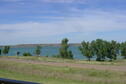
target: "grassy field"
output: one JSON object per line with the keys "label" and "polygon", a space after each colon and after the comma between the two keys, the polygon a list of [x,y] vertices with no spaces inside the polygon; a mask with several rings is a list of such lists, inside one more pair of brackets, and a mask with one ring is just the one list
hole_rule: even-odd
{"label": "grassy field", "polygon": [[[29,57],[21,56],[6,56],[7,59],[8,58],[12,58],[21,59],[30,60],[37,61],[50,62],[63,63],[70,63],[83,64],[90,64],[103,65],[126,65],[126,60],[116,60],[111,62],[107,61],[100,62],[96,61],[91,61],[79,60],[65,59],[60,58],[48,57],[39,57],[27,56]],[[1,56],[4,57],[5,57],[5,56]]]}
{"label": "grassy field", "polygon": [[[60,63],[65,63],[82,64],[96,65],[109,66],[107,65],[114,66],[121,66],[125,64],[126,64],[126,61],[124,60],[120,61],[122,60],[111,62],[96,62],[94,61],[90,62],[86,61],[61,59],[56,58],[38,57],[0,57],[0,77],[3,78],[7,78],[19,80],[30,81],[46,84],[126,84],[126,71],[120,71],[104,70],[94,69],[90,69],[84,68],[86,69],[80,68],[75,68],[67,66],[52,66],[40,64],[34,63],[34,61],[43,62],[50,62],[55,63],[53,62]],[[8,59],[18,59],[22,60],[22,62],[14,61]],[[32,63],[27,62],[23,62],[23,60],[27,61],[32,60]]]}

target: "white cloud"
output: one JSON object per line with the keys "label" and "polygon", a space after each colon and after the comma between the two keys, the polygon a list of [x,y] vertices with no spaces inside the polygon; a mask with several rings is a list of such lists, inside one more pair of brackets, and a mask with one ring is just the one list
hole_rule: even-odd
{"label": "white cloud", "polygon": [[[47,23],[41,22],[30,22],[15,24],[6,24],[0,25],[0,30],[4,29],[5,30],[11,30],[11,29],[18,32],[19,33],[40,33],[40,34],[45,36],[48,35],[60,34],[64,33],[75,32],[84,32],[88,31],[90,32],[90,31],[94,32],[103,31],[110,31],[115,30],[126,29],[126,21],[123,21],[126,19],[126,15],[115,14],[103,12],[97,12],[93,13],[89,15],[77,17],[59,17],[59,19],[63,19],[62,21],[46,22]],[[47,16],[46,18],[48,18]],[[54,18],[53,16],[52,18]]]}
{"label": "white cloud", "polygon": [[86,0],[39,0],[43,2],[47,2],[51,3],[49,2],[54,3],[74,3],[72,2],[79,3],[86,3],[88,1]]}
{"label": "white cloud", "polygon": [[[10,24],[1,24],[0,27],[0,35],[1,41],[11,40],[15,40],[24,39],[24,41],[29,40],[29,38],[33,38],[33,39],[41,37],[42,38],[52,36],[64,35],[69,33],[76,32],[87,33],[89,35],[90,33],[103,32],[122,30],[126,31],[126,15],[123,15],[118,13],[114,14],[109,12],[95,11],[87,11],[85,15],[85,12],[83,13],[84,15],[79,17],[73,17],[65,18],[61,21],[47,22],[28,22],[24,23]],[[4,37],[4,38],[1,37],[5,36]],[[61,18],[60,16],[59,18]]]}
{"label": "white cloud", "polygon": [[0,1],[9,2],[15,2],[24,1],[22,0],[2,0]]}

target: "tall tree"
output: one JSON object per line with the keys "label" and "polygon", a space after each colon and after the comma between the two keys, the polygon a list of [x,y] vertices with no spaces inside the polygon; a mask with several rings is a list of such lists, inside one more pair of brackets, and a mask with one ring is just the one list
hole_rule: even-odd
{"label": "tall tree", "polygon": [[107,49],[106,53],[106,57],[110,59],[111,60],[116,60],[118,55],[119,55],[119,50],[120,44],[113,40],[111,42],[107,42],[106,45],[106,49]]}
{"label": "tall tree", "polygon": [[111,60],[116,60],[119,53],[119,48],[120,44],[113,40],[111,42],[100,39],[95,39],[97,40],[92,41],[91,45],[92,44],[93,51],[96,56],[97,56],[96,60],[99,61],[103,61],[107,58],[109,58]]}
{"label": "tall tree", "polygon": [[2,52],[0,48],[0,56]]}
{"label": "tall tree", "polygon": [[84,57],[85,55],[88,59],[88,61],[90,61],[94,54],[93,53],[93,47],[92,49],[91,43],[83,41],[81,44],[81,46],[79,48],[80,50]]}
{"label": "tall tree", "polygon": [[10,47],[11,46],[4,46],[3,53],[4,55],[5,53],[5,55],[9,53]]}
{"label": "tall tree", "polygon": [[115,42],[117,41],[112,40],[111,43],[111,47],[110,45],[111,51],[111,53],[112,59],[116,60],[119,53],[119,45],[120,47],[119,43]]}
{"label": "tall tree", "polygon": [[39,56],[40,56],[42,47],[41,46],[37,46],[35,52],[36,55]]}
{"label": "tall tree", "polygon": [[125,60],[126,58],[126,42],[122,42],[124,43],[121,43],[121,56],[123,56]]}
{"label": "tall tree", "polygon": [[73,56],[72,51],[71,51],[67,48],[69,48],[68,41],[70,41],[66,38],[64,38],[61,43],[61,47],[59,51],[60,51],[59,54],[60,57],[64,58],[73,59]]}
{"label": "tall tree", "polygon": [[105,41],[101,39],[97,39],[91,42],[91,43],[94,55],[96,55],[97,58],[95,59],[98,61],[104,61],[105,59],[106,50],[105,45]]}

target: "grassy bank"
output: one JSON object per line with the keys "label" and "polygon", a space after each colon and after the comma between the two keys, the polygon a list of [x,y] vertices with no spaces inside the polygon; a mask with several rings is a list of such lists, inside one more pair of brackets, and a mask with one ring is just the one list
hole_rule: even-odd
{"label": "grassy bank", "polygon": [[[37,82],[45,84],[126,84],[126,72],[111,71],[107,70],[103,70],[89,69],[73,68],[66,66],[59,67],[57,66],[51,66],[39,64],[30,63],[13,61],[9,61],[5,59],[6,60],[0,60],[0,77],[5,78],[9,78],[19,80],[30,81]],[[79,63],[86,63],[86,61],[71,60],[52,58],[48,58],[44,57],[40,58],[30,57],[5,57],[3,58],[11,59],[13,58],[25,60],[41,61],[48,62],[58,62]],[[113,64],[118,66],[124,63],[125,65],[125,61],[122,62],[118,61],[117,62],[113,62],[111,65],[111,62],[106,62],[106,65],[104,62],[103,66],[105,66],[109,64],[112,66]],[[102,65],[98,62],[91,62],[97,65],[98,64]],[[88,61],[87,64],[90,64]]]}
{"label": "grassy bank", "polygon": [[[26,56],[6,56],[7,59],[8,58],[14,58],[18,59],[31,60],[36,61],[49,62],[62,63],[70,63],[83,64],[90,64],[103,65],[118,65],[116,66],[121,65],[126,65],[126,60],[120,59],[121,60],[116,60],[109,62],[111,61],[101,61],[103,62],[95,61],[91,61],[79,60],[73,59],[75,60],[71,59],[67,59],[59,58],[50,57],[46,57],[42,56],[44,57],[29,56],[25,57]],[[5,56],[0,56],[4,58]]]}

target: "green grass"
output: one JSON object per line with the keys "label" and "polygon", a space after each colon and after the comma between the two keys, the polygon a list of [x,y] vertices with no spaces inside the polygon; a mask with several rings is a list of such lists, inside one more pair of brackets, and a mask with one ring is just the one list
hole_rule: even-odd
{"label": "green grass", "polygon": [[[50,66],[38,64],[23,63],[12,61],[5,61],[0,60],[0,77],[4,78],[8,78],[12,79],[28,81],[36,82],[46,84],[126,84],[126,72],[120,72],[104,70],[86,69],[74,68],[66,67],[62,67]],[[58,59],[57,61],[57,58],[42,58],[26,57],[21,57],[17,59],[21,59],[34,60],[44,61],[48,61],[52,60],[54,62],[70,62],[74,63],[75,60]],[[118,60],[117,64],[122,62],[120,62]],[[75,62],[75,63],[79,63],[80,62]],[[58,61],[61,60],[63,61]],[[15,58],[14,56],[13,58]],[[103,66],[105,66],[104,64]],[[44,60],[45,59],[47,60]]]}
{"label": "green grass", "polygon": [[[63,63],[67,63],[65,62],[70,63],[83,64],[90,64],[103,65],[118,65],[116,66],[121,65],[126,65],[126,60],[122,60],[124,59],[120,60],[110,61],[112,62],[108,61],[99,62],[97,61],[91,61],[81,60],[77,60],[73,59],[75,60],[71,59],[67,59],[59,58],[50,57],[46,57],[42,56],[44,57],[29,56],[25,57],[26,56],[6,56],[6,58],[14,58],[19,59],[32,60],[37,61],[50,62],[55,62],[60,63],[58,62]],[[2,57],[4,57],[3,55]]]}

